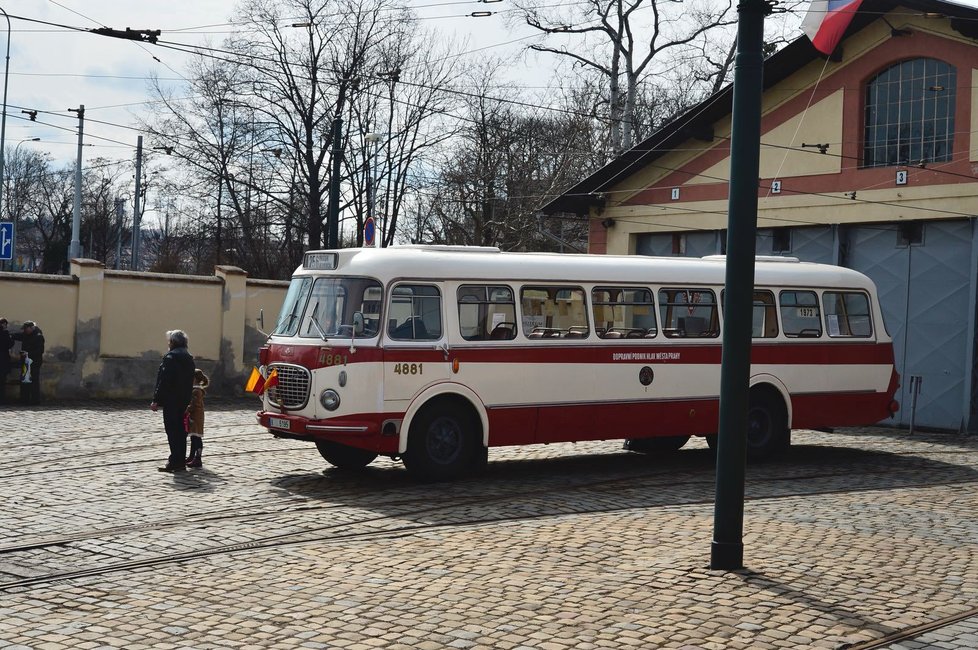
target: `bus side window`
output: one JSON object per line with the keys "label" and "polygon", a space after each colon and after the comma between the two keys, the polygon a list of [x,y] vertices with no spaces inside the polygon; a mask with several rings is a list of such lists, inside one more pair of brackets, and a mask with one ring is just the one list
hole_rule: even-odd
{"label": "bus side window", "polygon": [[442,333],[441,300],[440,293],[437,287],[429,285],[412,285],[405,284],[396,286],[392,291],[390,308],[388,314],[388,335],[394,340],[438,340]]}
{"label": "bus side window", "polygon": [[818,338],[822,336],[822,324],[817,294],[813,291],[787,291],[780,291],[780,308],[784,334],[789,337]]}
{"label": "bus side window", "polygon": [[659,307],[663,333],[669,338],[714,338],[720,335],[719,316],[715,295],[711,289],[699,288],[679,289],[665,288],[659,290]]}
{"label": "bus side window", "polygon": [[463,339],[470,341],[493,340],[510,340],[516,338],[516,310],[512,289],[505,286],[462,285],[457,292],[460,333]]}
{"label": "bus side window", "polygon": [[653,338],[658,334],[653,300],[651,291],[643,288],[625,287],[597,287],[592,290],[592,310],[597,336],[604,339],[635,338]]}
{"label": "bus side window", "polygon": [[833,292],[825,291],[822,296],[825,312],[827,333],[831,337],[872,337],[872,327],[868,296],[861,292]]}
{"label": "bus side window", "polygon": [[[779,331],[775,300],[773,292],[765,290],[756,290],[753,294],[752,321],[752,338],[777,338]],[[725,303],[725,292],[721,290],[721,308]]]}
{"label": "bus side window", "polygon": [[590,334],[586,311],[585,291],[577,287],[545,286],[523,286],[521,292],[522,328],[528,338],[587,338]]}

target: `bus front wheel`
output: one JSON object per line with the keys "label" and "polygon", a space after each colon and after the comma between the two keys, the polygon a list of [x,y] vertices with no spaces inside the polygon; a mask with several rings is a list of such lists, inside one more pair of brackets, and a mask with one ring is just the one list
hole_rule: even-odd
{"label": "bus front wheel", "polygon": [[433,406],[422,412],[411,427],[404,462],[409,472],[422,480],[444,480],[458,477],[475,463],[480,445],[476,435],[472,415],[457,405]]}
{"label": "bus front wheel", "polygon": [[342,469],[360,469],[365,467],[376,458],[377,454],[369,451],[330,441],[317,441],[316,445],[319,452],[324,459],[335,467]]}

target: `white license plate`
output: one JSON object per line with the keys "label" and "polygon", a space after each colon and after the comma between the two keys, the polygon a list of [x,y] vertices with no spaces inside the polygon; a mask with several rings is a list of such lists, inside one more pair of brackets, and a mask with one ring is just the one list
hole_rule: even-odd
{"label": "white license plate", "polygon": [[269,417],[269,426],[273,428],[289,430],[290,426],[290,422],[288,419],[275,417]]}

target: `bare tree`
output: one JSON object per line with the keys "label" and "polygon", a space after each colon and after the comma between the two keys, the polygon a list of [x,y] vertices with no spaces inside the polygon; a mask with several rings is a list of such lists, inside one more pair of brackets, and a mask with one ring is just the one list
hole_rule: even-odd
{"label": "bare tree", "polygon": [[532,44],[531,49],[565,57],[578,66],[597,72],[607,84],[610,143],[613,151],[617,153],[632,146],[640,126],[636,118],[641,83],[647,76],[662,74],[684,61],[692,61],[704,47],[710,33],[720,27],[734,23],[736,19],[730,0],[718,2],[707,0],[679,3],[662,0],[591,0],[564,8],[547,11],[522,0],[517,3],[525,23],[554,39],[559,36],[565,40],[563,45]]}
{"label": "bare tree", "polygon": [[71,222],[73,210],[74,190],[74,168],[70,166],[57,170],[47,170],[39,176],[40,181],[36,187],[36,202],[32,204],[32,209],[22,217],[25,234],[25,244],[32,260],[40,260],[40,268],[30,270],[39,270],[44,273],[62,273],[67,271],[67,258],[68,246],[71,236]]}
{"label": "bare tree", "polygon": [[123,183],[123,171],[118,165],[103,158],[93,159],[83,173],[83,178],[80,235],[86,257],[98,260],[109,266],[109,261],[115,259],[117,244],[123,236],[126,223],[120,223],[115,211],[115,198],[120,195]]}
{"label": "bare tree", "polygon": [[[444,113],[455,109],[460,103],[457,97],[446,92],[461,74],[457,56],[452,54],[453,43],[433,47],[429,44],[437,40],[434,34],[419,32],[411,21],[400,26],[404,33],[394,37],[387,46],[376,51],[371,62],[375,71],[368,79],[369,83],[350,105],[351,141],[347,158],[357,246],[362,244],[363,215],[367,213],[368,188],[373,195],[375,216],[383,216],[376,221],[384,246],[394,243],[400,218],[409,197],[418,186],[417,171],[439,147],[458,133],[458,121],[443,118]],[[366,139],[368,133],[378,139],[372,148]],[[371,187],[375,175],[376,187]]]}
{"label": "bare tree", "polygon": [[30,247],[23,242],[31,240],[31,224],[34,217],[39,211],[40,202],[38,189],[49,169],[49,161],[47,155],[31,149],[20,150],[18,147],[8,148],[6,156],[6,170],[3,189],[6,218],[15,224],[16,235],[11,267],[16,270],[21,264],[20,258]]}
{"label": "bare tree", "polygon": [[[509,250],[579,250],[587,243],[585,221],[553,219],[544,224],[536,213],[537,207],[583,173],[593,171],[603,158],[597,125],[592,119],[569,110],[555,115],[521,108],[487,96],[502,65],[497,62],[488,64],[479,70],[468,106],[466,123],[437,165],[438,173],[428,189],[429,195],[420,201],[414,223],[415,239],[424,242],[496,246]],[[572,93],[564,100],[576,105],[580,94]]]}
{"label": "bare tree", "polygon": [[[198,212],[195,227],[215,239],[216,261],[224,260],[228,249],[234,250],[234,262],[257,276],[275,277],[292,271],[306,249],[323,245],[331,183],[341,189],[336,209],[351,220],[357,244],[362,241],[368,163],[376,165],[385,203],[384,238],[393,242],[404,195],[411,190],[411,171],[427,152],[452,134],[441,117],[453,104],[442,90],[453,78],[457,65],[445,47],[431,48],[409,13],[385,0],[244,0],[238,16],[251,27],[226,45],[219,58],[203,50],[188,72],[190,96],[180,100],[157,84],[155,91],[163,101],[143,126],[153,134],[153,147],[166,149],[182,172],[183,194],[200,197],[214,207],[209,214]],[[369,132],[380,134],[382,158],[368,146],[364,137]],[[340,142],[333,142],[333,124],[341,117],[348,126]],[[334,179],[334,162],[342,162]]]}

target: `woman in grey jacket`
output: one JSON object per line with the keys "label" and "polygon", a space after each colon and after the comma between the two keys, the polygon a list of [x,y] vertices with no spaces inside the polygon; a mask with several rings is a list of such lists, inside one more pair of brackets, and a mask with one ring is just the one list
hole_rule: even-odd
{"label": "woman in grey jacket", "polygon": [[163,420],[170,451],[168,462],[158,469],[163,472],[176,472],[185,471],[186,451],[186,434],[183,421],[186,410],[192,396],[195,362],[188,350],[188,336],[181,330],[167,331],[169,351],[163,356],[158,372],[155,391],[150,408],[155,412],[159,407],[163,407]]}

